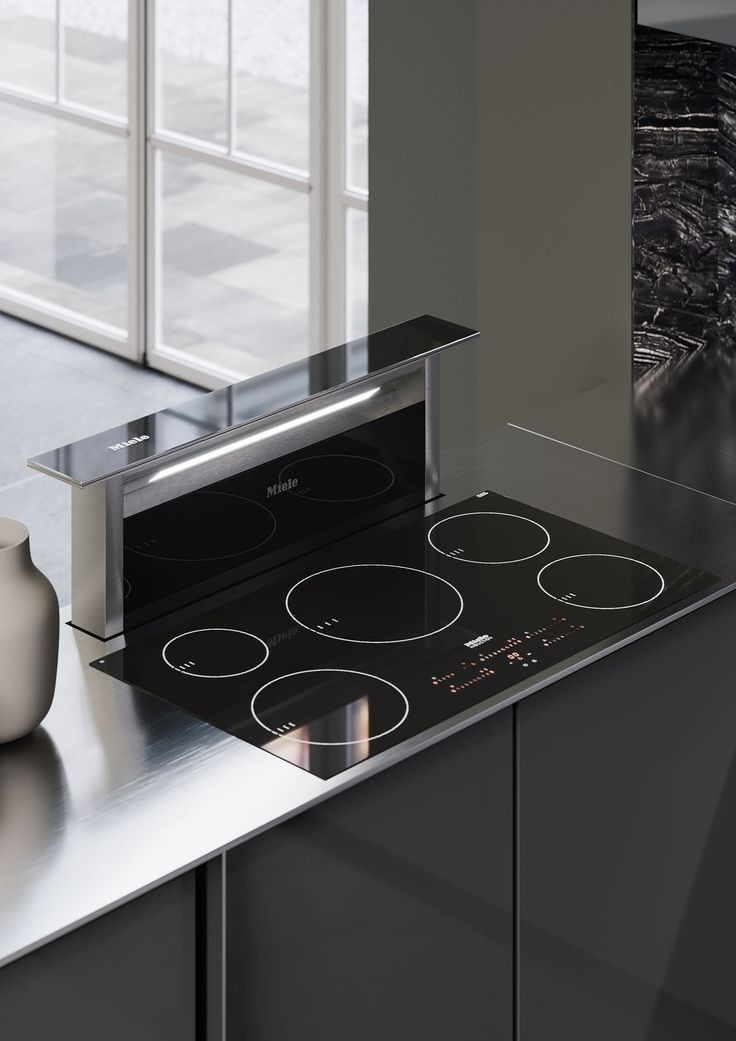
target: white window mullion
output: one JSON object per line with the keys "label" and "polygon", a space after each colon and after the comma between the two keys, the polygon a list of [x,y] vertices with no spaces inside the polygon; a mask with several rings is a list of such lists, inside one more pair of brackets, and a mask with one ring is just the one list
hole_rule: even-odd
{"label": "white window mullion", "polygon": [[279,163],[259,159],[244,153],[231,154],[222,146],[207,144],[173,131],[159,131],[149,135],[149,140],[155,148],[173,153],[194,161],[207,162],[235,173],[245,173],[256,178],[293,190],[306,193],[310,191],[309,177],[301,171]]}
{"label": "white window mullion", "polygon": [[128,114],[128,245],[128,337],[130,356],[137,361],[144,361],[146,346],[145,321],[146,299],[146,175],[146,99],[147,77],[147,23],[146,0],[128,0],[128,77],[127,92]]}
{"label": "white window mullion", "polygon": [[328,48],[327,22],[330,0],[311,0],[310,9],[309,104],[309,171],[310,193],[309,225],[310,229],[309,260],[309,323],[310,353],[319,352],[331,343],[328,317],[329,282],[327,270],[328,254],[326,211],[328,191],[328,167],[326,150],[328,82],[327,58]]}
{"label": "white window mullion", "polygon": [[154,356],[160,341],[162,299],[161,290],[159,247],[161,226],[159,207],[160,158],[152,142],[156,132],[161,108],[161,91],[157,55],[159,23],[158,12],[158,0],[143,0],[146,20],[145,73],[146,78],[144,143],[145,159],[144,236],[141,249],[144,260],[144,356],[149,363]]}
{"label": "white window mullion", "polygon": [[237,114],[235,92],[236,88],[234,54],[235,24],[235,0],[228,0],[227,21],[228,25],[227,32],[227,153],[232,154],[236,146],[236,118]]}
{"label": "white window mullion", "polygon": [[[353,78],[369,71],[352,64],[363,60],[351,35],[356,29],[357,21],[368,17],[368,0],[356,5],[349,0],[342,0],[345,19],[344,32],[344,65],[342,71],[341,94],[343,105],[339,130],[342,153],[339,204],[342,211],[342,238],[340,245],[344,267],[344,285],[343,314],[347,337],[357,337],[368,331],[367,299],[368,285],[368,273],[356,255],[356,245],[367,231],[367,214],[369,207],[369,188],[357,186],[354,179],[356,172],[352,168],[354,140],[353,113]],[[365,297],[366,312],[360,317],[356,312],[356,306],[360,297]],[[366,23],[363,27],[367,34],[368,28]]]}
{"label": "white window mullion", "polygon": [[57,117],[68,122],[109,133],[119,137],[126,137],[128,133],[127,122],[124,118],[105,114],[73,102],[63,101],[57,102],[54,98],[0,83],[0,100],[11,102],[20,107]]}
{"label": "white window mullion", "polygon": [[327,72],[326,142],[326,187],[325,216],[327,251],[326,264],[328,288],[327,313],[327,336],[330,344],[342,343],[347,339],[346,322],[346,221],[342,201],[346,180],[347,131],[347,23],[346,0],[328,3],[327,46],[326,64]]}
{"label": "white window mullion", "polygon": [[368,211],[368,193],[357,189],[344,189],[341,196],[344,206],[354,208],[363,211]]}
{"label": "white window mullion", "polygon": [[56,0],[55,52],[55,96],[57,103],[62,101],[64,91],[64,21],[63,0]]}

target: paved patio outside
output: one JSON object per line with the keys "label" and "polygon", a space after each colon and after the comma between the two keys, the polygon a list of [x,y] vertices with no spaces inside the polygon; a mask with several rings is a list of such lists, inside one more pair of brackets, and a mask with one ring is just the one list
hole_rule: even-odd
{"label": "paved patio outside", "polygon": [[[162,160],[162,247],[163,343],[246,376],[302,356],[308,351],[309,224],[306,195],[168,154]],[[0,283],[122,328],[126,323],[126,146],[123,140],[0,101]],[[243,151],[306,168],[308,149],[308,91],[307,0],[237,0],[235,25],[237,140]],[[201,5],[198,0],[162,0],[159,10],[163,125],[210,142],[225,142],[226,4]],[[126,0],[65,0],[66,93],[71,100],[125,115]],[[41,91],[53,89],[53,0],[0,0],[0,79]],[[354,218],[351,251],[353,332],[363,332],[367,305],[367,218],[361,213]],[[353,169],[360,183],[367,168],[367,68],[355,60]],[[354,54],[367,46],[367,0],[348,0],[355,11]]]}

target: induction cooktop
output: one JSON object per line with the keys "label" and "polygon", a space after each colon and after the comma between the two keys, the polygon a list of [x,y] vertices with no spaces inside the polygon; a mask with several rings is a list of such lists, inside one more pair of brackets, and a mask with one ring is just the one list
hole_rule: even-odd
{"label": "induction cooktop", "polygon": [[428,517],[413,510],[385,524],[340,541],[242,585],[224,598],[183,611],[92,665],[172,703],[228,733],[325,779],[379,754],[632,626],[719,580],[715,576],[486,490]]}

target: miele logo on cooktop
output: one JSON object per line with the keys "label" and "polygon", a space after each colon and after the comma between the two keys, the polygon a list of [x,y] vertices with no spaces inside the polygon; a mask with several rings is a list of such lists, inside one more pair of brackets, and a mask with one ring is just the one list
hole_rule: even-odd
{"label": "miele logo on cooktop", "polygon": [[492,638],[489,634],[484,634],[465,643],[464,646],[468,648],[473,649],[491,640]]}
{"label": "miele logo on cooktop", "polygon": [[120,442],[113,445],[108,446],[108,449],[112,451],[117,451],[131,446],[135,444],[149,440],[150,436],[143,434],[145,435],[136,436],[124,442]]}
{"label": "miele logo on cooktop", "polygon": [[274,496],[293,489],[298,486],[298,478],[291,478],[286,481],[274,484],[267,487],[267,498]]}
{"label": "miele logo on cooktop", "polygon": [[266,643],[269,648],[273,648],[299,634],[301,630],[297,625],[288,629],[282,631],[272,636],[266,640]]}

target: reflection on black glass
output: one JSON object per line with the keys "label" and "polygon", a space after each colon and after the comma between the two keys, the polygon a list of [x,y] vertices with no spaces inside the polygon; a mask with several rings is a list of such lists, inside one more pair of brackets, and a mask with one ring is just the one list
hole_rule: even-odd
{"label": "reflection on black glass", "polygon": [[[368,758],[370,751],[370,710],[368,698],[363,697],[350,704],[327,713],[320,718],[290,731],[287,736],[279,737],[265,743],[263,747],[274,754],[306,770],[310,770],[317,765],[315,760],[330,759],[337,769],[345,769]],[[339,735],[344,738],[344,743],[325,745],[325,741],[331,741]]]}

